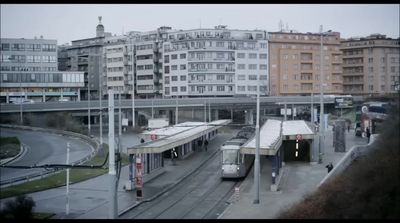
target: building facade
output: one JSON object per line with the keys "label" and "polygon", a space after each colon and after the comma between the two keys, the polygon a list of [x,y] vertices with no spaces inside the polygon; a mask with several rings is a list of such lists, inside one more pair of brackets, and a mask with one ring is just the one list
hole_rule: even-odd
{"label": "building facade", "polygon": [[386,35],[375,34],[364,38],[352,38],[341,41],[341,47],[343,59],[343,91],[345,94],[358,95],[377,95],[397,93],[400,85],[400,39],[396,39],[386,38]]}
{"label": "building facade", "polygon": [[100,80],[102,76],[103,66],[103,47],[106,37],[110,37],[111,33],[104,32],[104,27],[101,23],[101,17],[99,17],[99,23],[96,28],[96,37],[72,41],[71,46],[65,46],[59,47],[60,52],[59,57],[60,64],[59,62],[60,69],[64,69],[67,71],[79,71],[84,72],[84,82],[85,84],[84,89],[81,89],[80,94],[80,98],[87,100],[90,91],[91,99],[98,99],[100,94],[99,88],[100,89],[102,85]]}
{"label": "building facade", "polygon": [[54,101],[62,99],[69,100],[79,100],[78,90],[84,86],[83,77],[83,72],[62,72],[58,71],[57,56],[57,40],[47,40],[42,38],[24,39],[2,38],[0,51],[1,55],[1,61],[0,65],[1,71],[0,84],[0,94],[1,102],[9,103],[19,101],[22,97],[26,99],[31,99],[39,102]]}
{"label": "building facade", "polygon": [[[311,93],[318,94],[320,91],[320,81],[321,67],[320,63],[321,35],[318,33],[301,33],[290,31],[286,32],[269,32],[269,62],[270,66],[269,73],[270,95],[273,96],[298,95],[310,95]],[[341,68],[342,55],[340,48],[340,33],[336,32],[331,32],[323,36],[323,72],[324,94],[343,94],[342,66]]]}
{"label": "building facade", "polygon": [[232,30],[220,25],[212,29],[198,29],[168,32],[168,40],[163,42],[163,67],[164,97],[198,97],[248,95],[256,95],[258,83],[260,86],[260,95],[268,95],[268,42],[266,32],[258,30],[251,31],[245,30]]}

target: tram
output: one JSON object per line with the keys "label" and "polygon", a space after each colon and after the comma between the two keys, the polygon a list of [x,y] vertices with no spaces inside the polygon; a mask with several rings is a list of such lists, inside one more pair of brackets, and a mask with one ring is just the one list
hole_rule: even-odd
{"label": "tram", "polygon": [[221,146],[222,158],[222,178],[242,178],[246,176],[248,172],[254,161],[254,155],[248,154],[240,154],[240,147],[244,144],[254,138],[255,132],[255,127],[243,127],[237,134],[236,136],[230,139]]}

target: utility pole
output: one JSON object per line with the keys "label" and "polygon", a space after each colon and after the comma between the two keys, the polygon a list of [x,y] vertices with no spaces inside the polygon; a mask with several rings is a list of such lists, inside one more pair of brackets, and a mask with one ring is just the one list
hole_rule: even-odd
{"label": "utility pole", "polygon": [[91,134],[91,130],[90,115],[91,117],[90,112],[90,76],[88,73],[88,134],[89,138]]}
{"label": "utility pole", "polygon": [[[69,215],[70,210],[69,203],[69,190],[70,174],[70,168],[67,168],[66,173],[66,215]],[[70,152],[70,144],[71,143],[67,142],[67,151],[66,162],[67,166],[69,164]]]}
{"label": "utility pole", "polygon": [[176,105],[175,120],[175,124],[178,124],[178,99],[176,99]]}
{"label": "utility pole", "polygon": [[108,90],[108,99],[109,127],[109,135],[108,139],[109,149],[109,181],[110,185],[109,198],[109,202],[110,206],[109,211],[109,218],[112,219],[116,219],[117,217],[117,210],[116,185],[117,177],[116,179],[115,157],[115,151],[114,147],[115,143],[114,126],[114,97],[113,90],[109,89],[111,90]]}
{"label": "utility pole", "polygon": [[102,151],[103,137],[102,121],[103,117],[102,112],[102,75],[100,75],[99,88],[99,102],[100,104],[99,109],[100,107],[99,111],[100,131],[100,147]]}
{"label": "utility pole", "polygon": [[260,203],[259,198],[259,188],[260,182],[259,184],[260,178],[260,156],[259,152],[260,148],[260,128],[259,124],[260,120],[260,86],[258,81],[257,88],[257,101],[256,110],[257,108],[256,115],[256,145],[255,158],[254,179],[254,183],[256,187],[256,196],[254,201],[253,202],[254,204],[258,204]]}
{"label": "utility pole", "polygon": [[118,119],[119,123],[119,138],[121,137],[122,133],[122,121],[121,106],[121,93],[119,90],[119,115],[118,113],[119,117]]}
{"label": "utility pole", "polygon": [[319,141],[319,158],[318,163],[322,163],[322,151],[324,136],[324,132],[325,128],[324,123],[324,113],[323,94],[323,68],[324,70],[323,61],[324,58],[323,53],[323,33],[322,31],[323,29],[321,24],[320,29],[320,120]]}

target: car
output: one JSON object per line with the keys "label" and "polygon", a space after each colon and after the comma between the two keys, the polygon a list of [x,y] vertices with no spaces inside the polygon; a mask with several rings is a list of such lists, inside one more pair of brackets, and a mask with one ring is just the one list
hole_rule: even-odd
{"label": "car", "polygon": [[35,101],[31,99],[23,99],[22,101],[20,100],[16,100],[11,103],[15,104],[33,104]]}
{"label": "car", "polygon": [[67,98],[62,98],[64,99],[60,99],[57,101],[62,102],[68,102],[70,100]]}

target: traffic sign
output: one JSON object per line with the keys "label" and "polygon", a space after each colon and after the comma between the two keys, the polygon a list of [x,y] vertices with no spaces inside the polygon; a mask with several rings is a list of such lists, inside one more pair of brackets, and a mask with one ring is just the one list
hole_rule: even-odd
{"label": "traffic sign", "polygon": [[296,140],[302,140],[302,135],[298,134],[296,136]]}

